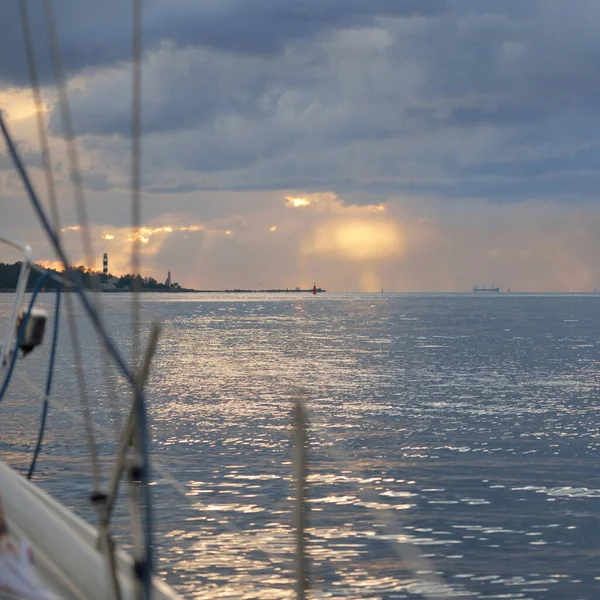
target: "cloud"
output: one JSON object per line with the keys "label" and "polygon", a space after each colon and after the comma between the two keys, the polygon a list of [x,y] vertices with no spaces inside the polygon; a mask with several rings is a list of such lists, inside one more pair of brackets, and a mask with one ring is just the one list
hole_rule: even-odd
{"label": "cloud", "polygon": [[[282,52],[290,41],[311,38],[328,30],[366,26],[383,17],[434,14],[445,9],[445,0],[372,0],[367,3],[357,0],[306,0],[300,4],[280,0],[256,0],[251,3],[241,0],[209,0],[202,2],[191,0],[153,0],[145,3],[144,16],[144,48],[152,52],[166,42],[181,48],[192,47],[209,48],[234,54],[249,54],[257,56],[272,56]],[[73,6],[57,1],[54,9],[63,51],[64,68],[70,75],[92,68],[105,68],[129,60],[131,55],[131,7],[117,0],[106,0],[100,3],[89,0]],[[0,22],[8,25],[0,41],[0,52],[7,58],[0,68],[0,82],[16,85],[27,84],[25,60],[21,51],[23,43],[17,3],[3,2],[0,6]],[[33,38],[37,43],[42,81],[51,81],[51,69],[47,54],[40,50],[47,47],[44,12],[31,2],[30,15]]]}
{"label": "cloud", "polygon": [[[20,156],[26,167],[36,167],[40,168],[42,164],[41,158],[38,153],[23,148],[23,144],[16,144],[20,152]],[[0,172],[5,171],[13,171],[15,168],[12,158],[6,153],[0,153]]]}
{"label": "cloud", "polygon": [[[599,286],[600,272],[596,259],[600,249],[597,231],[600,224],[600,209],[590,204],[575,207],[537,201],[497,206],[477,200],[456,200],[451,203],[439,199],[392,197],[384,204],[350,204],[331,192],[307,193],[298,189],[263,195],[261,202],[249,202],[245,193],[222,193],[214,200],[212,216],[201,221],[194,215],[198,210],[193,203],[190,212],[158,212],[137,233],[142,239],[142,274],[164,280],[168,269],[181,285],[203,289],[282,287],[311,286],[314,282],[330,291],[356,290],[365,291],[469,291],[473,285],[493,284],[516,291],[590,291]],[[96,219],[90,231],[95,247],[95,268],[101,268],[102,252],[108,252],[110,272],[117,274],[130,272],[131,239],[136,233],[127,226],[106,224]],[[23,203],[0,195],[0,210],[9,217],[12,237],[34,243],[34,258],[49,261],[56,260],[46,243],[41,242],[36,220],[25,212],[11,218]],[[76,222],[64,221],[63,241],[74,263],[84,262]],[[308,204],[294,208],[285,197],[307,198]],[[8,256],[0,249],[2,261]]]}
{"label": "cloud", "polygon": [[[329,2],[299,6],[267,0],[255,3],[191,4],[177,1],[163,25],[157,25],[164,4],[157,1],[148,9],[146,53],[143,72],[144,186],[157,193],[219,189],[242,190],[301,188],[309,190],[333,189],[348,196],[355,190],[376,194],[408,193],[444,197],[485,197],[501,201],[537,198],[586,197],[598,182],[588,168],[573,155],[574,148],[594,144],[600,132],[597,116],[600,87],[590,73],[596,72],[600,59],[591,22],[600,11],[593,2],[583,2],[577,12],[559,4],[534,1],[498,3],[482,2],[387,3]],[[105,181],[89,179],[90,187],[99,190],[126,184],[130,123],[130,66],[115,59],[100,70],[85,70],[73,82],[71,97],[76,125],[86,151],[95,157],[98,169],[112,173]],[[177,37],[168,23],[194,22],[201,9],[209,24],[232,18],[246,34],[227,38],[219,28],[214,38],[194,38],[186,23]],[[570,168],[554,169],[552,185],[538,174],[564,159],[570,160]],[[56,108],[50,120],[53,133],[61,132]],[[572,193],[581,180],[582,194]],[[264,35],[263,23],[272,34]]]}
{"label": "cloud", "polygon": [[[596,76],[600,62],[596,28],[600,7],[594,0],[580,0],[576,10],[563,3],[532,0],[495,2],[464,0],[414,2],[339,0],[293,3],[276,0],[211,0],[206,2],[150,0],[145,4],[142,172],[144,253],[150,275],[180,268],[187,274],[177,276],[181,284],[211,287],[311,285],[315,279],[332,289],[469,289],[477,282],[535,289],[591,287],[598,274],[590,257],[597,251],[592,232],[597,219],[600,85]],[[129,240],[131,64],[130,7],[114,0],[108,3],[55,3],[95,248],[110,247],[113,264],[126,269]],[[0,21],[13,24],[0,41],[0,49],[7,58],[0,67],[0,100],[41,195],[45,196],[31,96],[26,90],[16,3],[0,3]],[[63,227],[76,224],[55,90],[52,86],[41,11],[31,11],[44,88],[45,117],[51,137]],[[5,154],[0,153],[0,200],[7,211],[22,201],[22,188]],[[64,232],[72,256],[79,257],[79,234]],[[30,236],[32,229],[14,220],[17,233]],[[196,225],[198,232],[180,229]]]}

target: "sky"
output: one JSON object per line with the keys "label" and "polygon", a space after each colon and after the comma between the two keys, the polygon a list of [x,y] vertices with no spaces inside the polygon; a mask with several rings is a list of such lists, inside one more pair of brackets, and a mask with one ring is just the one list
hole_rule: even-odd
{"label": "sky", "polygon": [[[57,91],[49,59],[48,38],[40,2],[29,4],[61,216],[62,237],[73,263],[100,267],[102,254],[107,251],[112,274],[130,273],[131,238],[142,241],[142,274],[165,281],[168,269],[182,286],[203,289],[320,286],[331,291],[470,291],[474,285],[495,285],[515,291],[591,291],[600,286],[600,44],[597,33],[600,2],[588,0],[322,0],[144,0],[142,80],[142,230],[131,230],[131,8],[121,0],[55,0],[55,11],[93,247],[93,257],[85,257],[76,214]],[[42,198],[47,199],[17,1],[0,3],[0,106]],[[54,259],[4,147],[0,144],[0,231],[32,245],[35,259],[52,266]],[[0,247],[0,262],[12,262],[20,256]]]}

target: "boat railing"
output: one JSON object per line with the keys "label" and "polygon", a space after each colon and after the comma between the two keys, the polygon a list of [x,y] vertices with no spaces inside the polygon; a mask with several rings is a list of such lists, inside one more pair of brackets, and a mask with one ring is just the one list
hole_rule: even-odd
{"label": "boat railing", "polygon": [[23,253],[23,259],[15,292],[15,298],[0,351],[0,373],[3,373],[8,363],[9,358],[14,350],[14,345],[16,341],[15,335],[19,313],[19,309],[23,301],[31,269],[31,258],[32,254],[31,249],[27,244],[23,244],[4,236],[0,235],[0,242],[20,251]]}

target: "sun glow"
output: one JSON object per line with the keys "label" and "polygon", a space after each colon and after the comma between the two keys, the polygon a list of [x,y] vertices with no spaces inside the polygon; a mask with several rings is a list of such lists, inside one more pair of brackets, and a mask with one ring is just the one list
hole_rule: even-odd
{"label": "sun glow", "polygon": [[46,269],[50,269],[55,271],[62,272],[64,269],[63,262],[56,260],[40,260],[35,262],[40,266]]}
{"label": "sun glow", "polygon": [[404,245],[402,237],[395,223],[389,221],[348,219],[321,224],[315,230],[311,240],[305,247],[305,253],[340,255],[353,260],[375,260],[403,254]]}
{"label": "sun glow", "polygon": [[[30,91],[25,88],[20,89],[14,88],[9,88],[8,90],[0,93],[0,105],[2,105],[11,121],[24,121],[32,118],[36,116],[36,108]],[[46,104],[42,102],[42,111],[44,114],[49,112]]]}

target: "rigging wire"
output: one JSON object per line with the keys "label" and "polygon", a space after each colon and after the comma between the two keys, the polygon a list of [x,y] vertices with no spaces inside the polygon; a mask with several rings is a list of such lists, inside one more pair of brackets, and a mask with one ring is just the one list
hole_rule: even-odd
{"label": "rigging wire", "polygon": [[[44,4],[45,18],[50,42],[51,58],[59,96],[59,105],[65,138],[76,207],[82,238],[82,242],[87,263],[91,264],[92,251],[80,173],[70,112],[61,60],[56,27],[51,0],[45,0]],[[42,115],[42,102],[32,40],[27,0],[20,0],[20,12],[28,69],[35,102],[38,131],[42,152],[46,184],[51,211],[53,227],[57,237],[60,238],[60,221],[52,170],[49,146]],[[91,418],[89,414],[89,403],[81,357],[81,352],[71,296],[67,296],[67,310],[69,329],[82,408],[87,419]],[[89,448],[96,489],[100,484],[100,471],[97,456],[97,451],[92,429],[86,427]]]}
{"label": "rigging wire", "polygon": [[[80,168],[76,144],[75,136],[62,61],[52,0],[45,0],[44,7],[48,35],[50,40],[51,57],[55,79],[57,83],[61,116],[65,138],[76,207],[86,262],[90,268],[93,263],[93,248]],[[42,120],[38,117],[38,127],[43,150],[48,156],[46,167],[48,192],[51,203],[55,231],[60,232],[55,188],[52,176],[50,157],[46,135]],[[108,375],[110,371],[110,364],[105,360],[104,369],[109,388],[108,394],[113,406],[113,411],[117,416],[118,406],[116,402],[116,393],[111,379]],[[28,58],[33,65],[32,74],[36,73],[34,52],[32,51],[31,38],[27,18],[27,28],[29,43],[25,40],[28,47]],[[91,277],[92,289],[99,291],[100,287],[97,277]],[[36,97],[40,97],[37,77],[33,77],[32,84],[37,91]],[[41,114],[41,103],[36,101],[37,115]],[[72,313],[70,297],[67,297],[67,304]],[[98,309],[102,313],[102,302],[98,301]],[[22,5],[26,7],[27,0],[21,0]]]}
{"label": "rigging wire", "polygon": [[[141,205],[140,198],[141,176],[141,66],[142,44],[142,0],[133,0],[132,5],[132,111],[131,192],[132,248],[132,326],[131,367],[135,376],[134,388],[135,432],[133,441],[134,451],[134,464],[131,469],[130,488],[130,505],[135,546],[136,573],[148,599],[151,587],[151,575],[153,570],[152,515],[152,506],[149,484],[150,476],[148,425],[148,417],[141,393],[142,389],[140,365],[140,245]],[[140,522],[135,518],[142,497],[142,493],[145,506],[143,529],[135,527]],[[132,475],[139,471],[138,478]]]}
{"label": "rigging wire", "polygon": [[76,212],[81,233],[81,240],[86,263],[90,268],[93,263],[93,250],[89,226],[89,222],[83,188],[83,184],[76,145],[76,141],[63,66],[53,6],[53,0],[44,0],[43,5],[47,32],[49,40],[51,61],[58,93],[58,104],[67,152],[70,175],[73,191]]}
{"label": "rigging wire", "polygon": [[27,476],[27,479],[31,479],[33,476],[38,456],[42,445],[45,428],[53,377],[56,354],[56,349],[59,331],[61,291],[61,287],[59,284],[56,288],[55,313],[53,336],[50,354],[47,378],[43,404],[43,408],[37,442]]}
{"label": "rigging wire", "polygon": [[[53,226],[59,238],[61,229],[60,222],[60,216],[55,185],[52,170],[51,154],[43,115],[44,109],[40,88],[30,23],[28,7],[28,0],[19,1],[21,23],[30,82],[34,99],[37,127],[41,150],[45,176],[46,186]],[[114,384],[110,375],[111,371],[108,357],[103,353],[103,365],[108,388],[108,393],[115,424],[115,434],[118,440],[118,425],[121,419]],[[73,311],[71,296],[66,296],[67,313],[69,317],[69,328],[77,328],[71,318]],[[88,251],[92,251],[91,244]],[[99,303],[99,310],[103,305]]]}
{"label": "rigging wire", "polygon": [[[146,565],[152,568],[152,551],[150,514],[151,516],[151,497],[148,485],[149,473],[147,452],[148,448],[147,432],[141,429],[147,427],[145,403],[145,394],[136,384],[136,378],[134,373],[127,365],[107,331],[98,310],[90,299],[79,278],[73,275],[72,281],[88,316],[105,348],[134,389],[138,410],[140,426],[139,431],[140,449],[142,453],[142,462],[140,473],[146,507],[147,522],[146,527],[146,550],[147,554]],[[5,140],[9,153],[25,187],[29,198],[42,226],[49,238],[64,266],[68,270],[68,262],[67,257],[60,241],[50,224],[47,216],[42,206],[4,119],[0,110],[0,130]],[[145,588],[150,585],[150,576],[146,575],[144,579]],[[93,424],[90,420],[87,425],[93,430]]]}
{"label": "rigging wire", "polygon": [[34,98],[37,128],[40,143],[49,203],[51,211],[52,223],[55,231],[60,233],[60,220],[57,197],[52,174],[51,157],[47,135],[43,116],[44,110],[38,75],[32,38],[28,7],[28,0],[20,0],[19,4],[21,23],[30,82]]}
{"label": "rigging wire", "polygon": [[[99,490],[101,485],[101,473],[97,446],[93,429],[91,425],[92,421],[82,360],[82,355],[77,328],[73,326],[69,326],[69,332],[71,343],[71,347],[79,392],[79,396],[82,412],[83,412],[87,443],[91,461],[94,485],[94,490]],[[75,314],[73,302],[67,308],[69,323],[75,324]]]}
{"label": "rigging wire", "polygon": [[[31,83],[34,91],[38,129],[41,144],[54,231],[50,230],[42,208],[34,194],[26,172],[20,160],[0,114],[0,125],[11,154],[38,214],[66,270],[71,276],[87,311],[109,353],[112,342],[102,326],[100,311],[95,312],[93,305],[68,268],[68,262],[60,241],[59,217],[48,143],[42,115],[42,104],[26,0],[20,0],[20,11]],[[93,252],[75,138],[62,63],[52,0],[44,0],[44,9],[47,31],[50,41],[50,54],[59,97],[59,107],[66,145],[76,210],[81,231],[83,249],[88,265],[92,264]],[[147,419],[143,393],[135,384],[135,368],[139,351],[139,312],[138,281],[135,277],[133,286],[134,296],[132,313],[133,329],[132,358],[132,372],[128,371],[119,354],[113,351],[113,356],[134,387],[134,403],[136,407],[137,424],[135,441],[141,460],[139,472],[146,507],[145,518],[145,553],[142,549],[140,560],[145,562],[140,573],[143,579],[143,586],[146,597],[150,595],[150,576],[152,568],[151,519],[151,504],[148,486],[149,473]],[[138,231],[140,224],[140,141],[141,119],[139,110],[141,90],[141,27],[142,7],[141,0],[133,0],[133,63],[132,126],[132,226]],[[72,347],[84,420],[94,475],[95,490],[100,490],[100,471],[82,363],[81,354],[73,307],[68,295],[68,314]],[[135,276],[139,275],[139,240],[135,234],[132,255]],[[40,433],[37,453],[43,432],[43,425]],[[47,407],[45,403],[43,419],[44,424]]]}
{"label": "rigging wire", "polygon": [[[218,510],[211,508],[199,500],[190,496],[190,489],[173,476],[169,467],[160,460],[154,459],[153,464],[153,471],[157,474],[158,478],[155,483],[164,483],[171,487],[191,508],[203,512],[210,511],[227,532],[233,535],[242,536],[245,532],[228,518],[225,514]],[[83,419],[79,414],[68,406],[62,398],[57,397],[54,407],[58,410],[69,416],[78,424],[83,424]],[[19,373],[22,383],[28,386],[31,391],[43,398],[43,390],[37,385],[24,373]],[[96,432],[110,437],[111,429],[98,423],[92,423]],[[263,548],[257,550],[264,554],[265,558],[275,567],[281,567]],[[291,544],[287,544],[285,548],[291,549]]]}
{"label": "rigging wire", "polygon": [[[4,119],[2,111],[0,111],[0,131],[4,138],[12,160],[19,175],[26,189],[28,197],[41,224],[66,270],[70,269],[67,257],[60,241],[50,224],[25,167]],[[111,337],[106,330],[102,319],[97,309],[90,299],[79,278],[75,276],[72,279],[72,283],[80,298],[87,314],[105,348],[115,362],[126,379],[131,385],[135,387],[135,375],[126,363]],[[139,392],[142,396],[144,392]]]}
{"label": "rigging wire", "polygon": [[[132,348],[131,367],[135,375],[134,390],[135,424],[134,447],[135,461],[139,463],[136,468],[132,467],[132,474],[139,470],[139,478],[131,477],[131,506],[132,524],[136,549],[136,571],[143,587],[146,597],[150,598],[151,576],[153,569],[152,517],[152,505],[149,485],[150,477],[148,425],[148,415],[143,401],[140,365],[140,257],[141,193],[141,84],[142,29],[142,0],[132,0],[132,136],[131,171],[132,267],[133,274],[132,287]],[[136,528],[136,514],[142,492],[145,505],[143,531]]]}
{"label": "rigging wire", "polygon": [[141,193],[141,70],[142,44],[142,0],[132,0],[132,97],[131,154],[131,219],[132,233],[131,264],[133,276],[132,288],[132,365],[135,370],[139,362],[140,348],[140,292],[141,282],[138,278],[140,271],[140,257]]}

